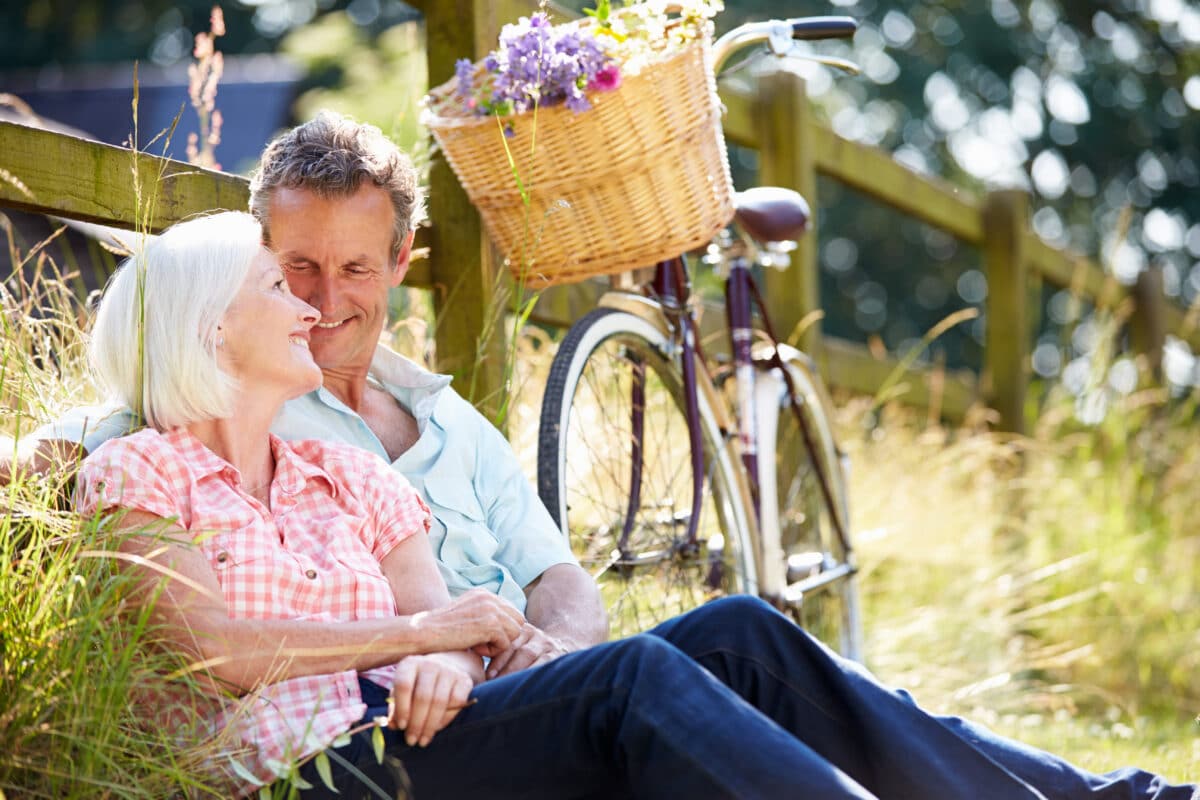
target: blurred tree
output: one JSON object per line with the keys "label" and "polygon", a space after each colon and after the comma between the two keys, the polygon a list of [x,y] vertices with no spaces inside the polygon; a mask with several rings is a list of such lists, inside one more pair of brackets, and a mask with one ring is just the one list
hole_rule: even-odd
{"label": "blurred tree", "polygon": [[[837,133],[881,147],[915,170],[938,175],[971,190],[1016,186],[1032,192],[1035,230],[1044,240],[1101,258],[1123,282],[1132,283],[1141,269],[1161,269],[1167,293],[1190,305],[1200,294],[1200,45],[1200,6],[1190,0],[950,0],[838,1],[829,8],[797,7],[774,0],[729,0],[719,23],[725,28],[746,20],[801,13],[845,13],[861,20],[853,45],[822,43],[815,48],[853,58],[865,68],[862,78],[836,77],[823,67],[796,64]],[[900,219],[825,181],[821,188],[823,288],[831,328],[844,335],[878,334],[890,348],[902,347],[952,310],[983,301],[987,288],[976,254],[943,234]],[[968,328],[969,338],[943,342],[952,361],[976,365],[985,319]],[[1086,352],[1088,341],[1077,341],[1057,361],[1049,356],[1038,366],[1048,373]],[[1049,323],[1069,321],[1068,302],[1050,293],[1044,317]],[[1114,223],[1125,205],[1134,210],[1128,238],[1117,242]]]}
{"label": "blurred tree", "polygon": [[[807,77],[809,92],[839,135],[880,146],[917,172],[937,174],[973,192],[1001,186],[1024,186],[1033,194],[1034,228],[1045,240],[1099,257],[1128,283],[1143,269],[1161,269],[1168,293],[1189,304],[1200,294],[1200,9],[1194,0],[905,0],[842,0],[800,7],[782,0],[728,0],[718,22],[722,31],[749,19],[828,13],[849,14],[862,23],[853,43],[824,42],[813,46],[862,63],[864,76],[850,79],[798,59],[784,65]],[[821,183],[819,212],[827,331],[851,338],[877,336],[891,349],[903,349],[944,316],[964,306],[981,304],[988,290],[976,253],[947,236],[865,201],[832,182]],[[308,66],[309,76],[297,116],[307,116],[318,106],[332,106],[373,121],[406,145],[416,141],[415,104],[423,81],[414,26],[397,26],[418,16],[400,0],[239,0],[223,3],[228,29],[221,48],[230,54],[281,49]],[[0,68],[136,58],[168,63],[189,58],[193,33],[207,28],[209,0],[25,0],[0,9]],[[938,342],[949,363],[977,366],[984,318]],[[1049,352],[1036,366],[1047,376],[1086,353],[1090,336],[1074,336],[1057,356]],[[1042,319],[1055,323],[1073,319],[1068,298],[1050,293]],[[1130,233],[1119,243],[1113,234],[1115,219],[1127,204],[1133,211]],[[753,153],[733,152],[735,172],[752,181]],[[560,0],[550,6],[582,10],[591,0]],[[1043,337],[1057,347],[1060,335],[1048,330]]]}
{"label": "blurred tree", "polygon": [[143,60],[169,65],[189,58],[194,34],[207,29],[212,6],[222,5],[228,31],[220,44],[225,53],[238,54],[274,51],[282,37],[332,11],[345,11],[355,24],[372,34],[417,16],[415,9],[397,0],[197,0],[15,0],[0,7],[0,70],[48,65]]}

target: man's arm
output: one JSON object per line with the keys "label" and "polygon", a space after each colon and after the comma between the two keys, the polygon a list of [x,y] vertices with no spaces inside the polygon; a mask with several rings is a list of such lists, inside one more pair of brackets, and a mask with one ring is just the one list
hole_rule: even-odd
{"label": "man's arm", "polygon": [[16,441],[0,436],[0,486],[8,485],[21,475],[35,475],[50,476],[62,473],[73,473],[75,468],[87,455],[109,439],[127,434],[135,429],[133,415],[129,409],[114,403],[93,406],[82,406],[69,410],[56,420],[42,426]]}
{"label": "man's arm", "polygon": [[15,444],[10,440],[0,442],[0,486],[9,485],[18,475],[50,475],[67,468],[74,467],[87,453],[78,445],[68,441],[52,439],[44,439],[39,441]]}
{"label": "man's arm", "polygon": [[494,678],[547,662],[561,655],[607,641],[609,629],[608,618],[595,582],[579,565],[563,563],[552,566],[525,588],[527,599],[525,614],[527,622],[508,650],[492,659],[488,666],[487,676]]}
{"label": "man's arm", "polygon": [[519,462],[506,438],[478,414],[477,421],[474,486],[492,532],[500,543],[496,558],[523,587],[526,598],[525,615],[528,623],[508,651],[492,658],[486,673],[490,679],[548,661],[562,654],[591,646],[607,639],[608,618],[596,583],[578,564],[563,535],[553,521],[530,482],[525,478]]}

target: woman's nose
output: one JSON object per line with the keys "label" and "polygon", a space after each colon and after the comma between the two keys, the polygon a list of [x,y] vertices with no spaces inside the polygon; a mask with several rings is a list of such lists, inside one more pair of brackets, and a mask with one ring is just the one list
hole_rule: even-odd
{"label": "woman's nose", "polygon": [[312,306],[298,298],[294,298],[300,307],[299,312],[299,319],[309,328],[315,325],[320,319],[320,313]]}

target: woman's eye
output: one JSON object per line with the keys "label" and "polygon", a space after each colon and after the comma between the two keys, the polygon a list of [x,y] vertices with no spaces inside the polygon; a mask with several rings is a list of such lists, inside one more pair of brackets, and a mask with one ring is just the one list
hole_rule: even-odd
{"label": "woman's eye", "polygon": [[286,284],[285,280],[282,277],[273,284],[272,288],[276,290],[282,290]]}

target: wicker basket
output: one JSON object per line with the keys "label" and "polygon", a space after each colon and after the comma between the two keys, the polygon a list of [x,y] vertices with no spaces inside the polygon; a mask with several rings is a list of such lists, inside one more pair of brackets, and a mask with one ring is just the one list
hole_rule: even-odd
{"label": "wicker basket", "polygon": [[[711,239],[733,217],[732,189],[707,38],[700,38],[669,59],[624,80],[616,91],[588,95],[594,108],[578,114],[560,106],[504,118],[512,133],[505,139],[496,118],[458,115],[454,80],[432,90],[424,118],[517,280],[534,289],[647,266],[697,247]],[[530,201],[527,208],[510,166],[506,142]]]}

